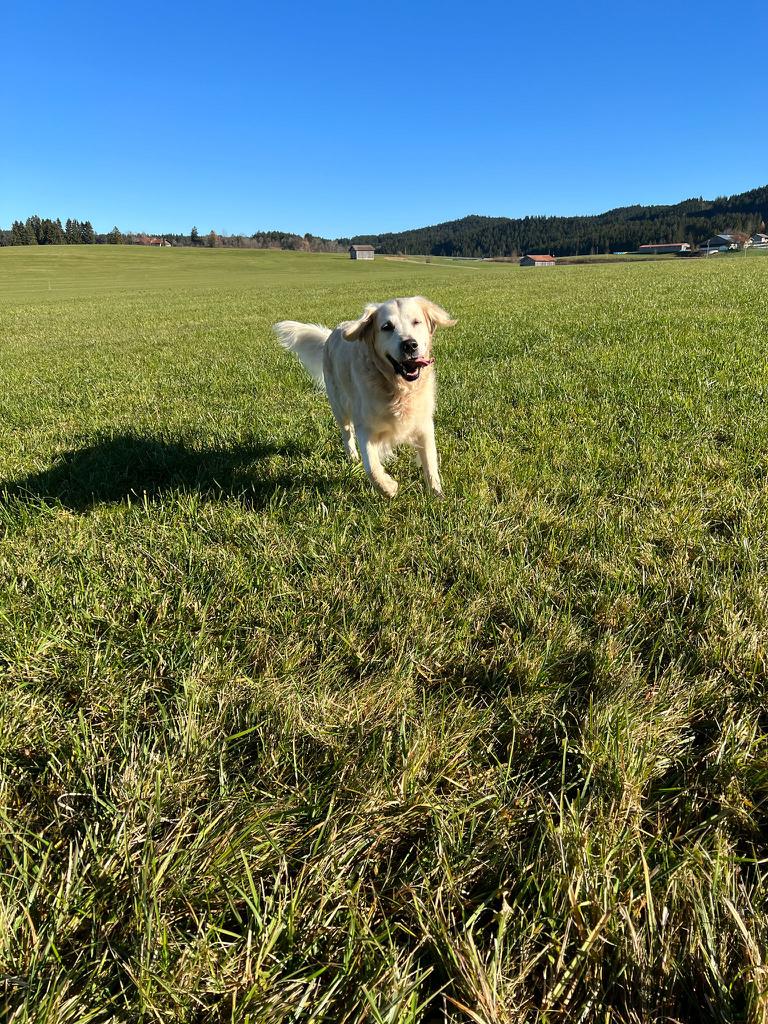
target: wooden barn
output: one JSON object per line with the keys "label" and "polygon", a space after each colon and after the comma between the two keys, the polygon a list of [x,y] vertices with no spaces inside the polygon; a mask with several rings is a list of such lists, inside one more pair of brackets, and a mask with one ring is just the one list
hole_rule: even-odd
{"label": "wooden barn", "polygon": [[356,259],[358,260],[367,259],[374,260],[374,247],[370,245],[351,245],[349,248],[349,255],[351,259]]}
{"label": "wooden barn", "polygon": [[529,254],[524,256],[520,259],[519,264],[522,267],[534,266],[535,267],[552,267],[556,265],[555,257],[551,255],[535,255]]}

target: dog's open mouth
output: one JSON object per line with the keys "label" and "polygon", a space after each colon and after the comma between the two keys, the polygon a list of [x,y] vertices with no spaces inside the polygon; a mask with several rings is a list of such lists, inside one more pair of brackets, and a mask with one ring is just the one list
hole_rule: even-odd
{"label": "dog's open mouth", "polygon": [[405,380],[409,382],[415,381],[419,378],[422,368],[426,367],[434,363],[434,359],[428,359],[421,357],[397,362],[388,354],[386,355],[393,367],[395,374],[400,376]]}

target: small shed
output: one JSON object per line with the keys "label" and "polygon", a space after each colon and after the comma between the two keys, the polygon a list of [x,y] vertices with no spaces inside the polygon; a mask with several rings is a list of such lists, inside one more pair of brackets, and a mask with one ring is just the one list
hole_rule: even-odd
{"label": "small shed", "polygon": [[534,266],[535,267],[552,267],[556,265],[555,257],[551,255],[535,255],[529,254],[524,256],[520,259],[519,264],[522,267]]}
{"label": "small shed", "polygon": [[374,247],[370,245],[350,245],[349,250],[349,254],[350,258],[360,260],[365,259],[374,260]]}

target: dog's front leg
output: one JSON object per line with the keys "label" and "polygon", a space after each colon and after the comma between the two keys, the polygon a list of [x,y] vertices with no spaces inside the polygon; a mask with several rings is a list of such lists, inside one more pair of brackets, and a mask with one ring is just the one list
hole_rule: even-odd
{"label": "dog's front leg", "polygon": [[415,447],[427,485],[436,496],[442,496],[442,488],[439,474],[437,454],[434,433],[434,427],[430,425],[421,432],[415,439]]}
{"label": "dog's front leg", "polygon": [[363,465],[370,480],[381,493],[388,497],[394,497],[398,489],[398,484],[384,469],[380,460],[378,446],[370,440],[365,430],[356,425],[355,431],[360,449]]}

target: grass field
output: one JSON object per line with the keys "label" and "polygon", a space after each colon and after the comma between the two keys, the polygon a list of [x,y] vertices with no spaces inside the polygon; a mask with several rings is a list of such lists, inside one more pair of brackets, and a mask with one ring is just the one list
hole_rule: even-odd
{"label": "grass field", "polygon": [[[506,266],[414,264],[280,253],[84,248],[0,249],[0,674],[0,993],[6,1021],[54,1024],[84,1022],[478,1024],[768,1020],[768,576],[768,373],[765,360],[768,260],[676,261],[534,270]],[[270,336],[270,323],[284,317],[330,323],[355,316],[367,300],[424,292],[460,319],[438,337],[438,441],[446,501],[431,501],[405,455],[394,467],[402,490],[389,504],[374,494],[361,471],[346,466],[326,402]]]}

